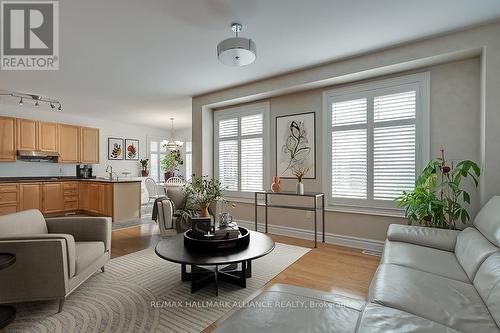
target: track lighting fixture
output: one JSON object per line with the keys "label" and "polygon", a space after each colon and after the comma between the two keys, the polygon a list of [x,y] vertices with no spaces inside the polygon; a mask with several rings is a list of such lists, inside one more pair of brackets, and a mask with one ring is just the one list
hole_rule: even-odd
{"label": "track lighting fixture", "polygon": [[58,110],[62,110],[62,107],[60,101],[35,94],[25,93],[12,91],[8,91],[0,90],[0,96],[8,96],[13,97],[20,98],[18,105],[23,106],[24,104],[24,99],[31,100],[35,101],[34,102],[34,107],[39,107],[41,103],[46,103],[50,105],[51,109],[55,109],[56,105],[59,105]]}

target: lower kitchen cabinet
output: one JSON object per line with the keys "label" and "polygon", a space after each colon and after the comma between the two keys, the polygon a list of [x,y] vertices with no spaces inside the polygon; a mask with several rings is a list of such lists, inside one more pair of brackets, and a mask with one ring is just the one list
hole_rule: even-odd
{"label": "lower kitchen cabinet", "polygon": [[23,183],[19,185],[19,211],[31,209],[37,209],[42,211],[43,207],[42,192],[42,183]]}
{"label": "lower kitchen cabinet", "polygon": [[18,188],[17,184],[2,184],[0,187],[0,215],[10,214],[16,212],[18,207]]}
{"label": "lower kitchen cabinet", "polygon": [[64,211],[64,197],[63,186],[61,182],[48,182],[43,184],[43,208],[42,212],[45,214],[59,213]]}

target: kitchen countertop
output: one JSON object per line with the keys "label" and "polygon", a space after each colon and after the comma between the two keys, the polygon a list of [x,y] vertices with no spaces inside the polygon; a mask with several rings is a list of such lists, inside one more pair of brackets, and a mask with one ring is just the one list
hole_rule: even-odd
{"label": "kitchen countertop", "polygon": [[50,182],[73,181],[80,181],[93,182],[116,183],[124,183],[139,182],[143,181],[139,178],[122,178],[111,180],[103,178],[84,179],[80,179],[73,177],[68,176],[66,177],[0,177],[0,184],[5,183],[16,183],[39,182]]}

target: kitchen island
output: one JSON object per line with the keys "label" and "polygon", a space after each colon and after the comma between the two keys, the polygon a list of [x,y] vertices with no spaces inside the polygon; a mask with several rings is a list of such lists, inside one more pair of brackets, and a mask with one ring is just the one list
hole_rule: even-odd
{"label": "kitchen island", "polygon": [[95,179],[77,179],[73,177],[26,177],[18,178],[10,177],[8,178],[0,178],[0,215],[6,214],[29,209],[39,209],[46,217],[63,216],[77,214],[84,214],[94,216],[107,216],[112,217],[113,222],[127,221],[141,216],[141,179],[117,179],[112,180],[99,178]]}

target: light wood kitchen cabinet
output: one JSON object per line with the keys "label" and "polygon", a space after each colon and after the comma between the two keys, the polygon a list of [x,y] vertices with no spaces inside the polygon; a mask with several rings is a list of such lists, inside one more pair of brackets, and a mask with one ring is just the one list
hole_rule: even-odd
{"label": "light wood kitchen cabinet", "polygon": [[63,182],[64,209],[65,212],[74,211],[78,210],[79,206],[79,189],[78,182],[74,181]]}
{"label": "light wood kitchen cabinet", "polygon": [[87,211],[89,206],[89,202],[88,197],[89,199],[88,192],[88,187],[89,183],[85,182],[81,182],[79,185],[78,189],[79,193],[79,201],[78,206],[79,204],[79,209],[82,210]]}
{"label": "light wood kitchen cabinet", "polygon": [[47,183],[43,183],[43,208],[42,212],[46,214],[52,213],[56,213],[64,211],[64,204],[63,187],[61,182],[49,182]]}
{"label": "light wood kitchen cabinet", "polygon": [[16,161],[16,142],[15,138],[16,128],[16,122],[15,118],[0,117],[0,161]]}
{"label": "light wood kitchen cabinet", "polygon": [[49,152],[58,152],[59,137],[58,134],[58,124],[54,123],[44,122],[38,122],[38,150]]}
{"label": "light wood kitchen cabinet", "polygon": [[18,207],[18,188],[17,184],[2,184],[0,187],[0,215],[10,214],[16,212]]}
{"label": "light wood kitchen cabinet", "polygon": [[16,119],[17,148],[19,150],[38,150],[38,122],[34,120],[22,119]]}
{"label": "light wood kitchen cabinet", "polygon": [[95,183],[89,183],[88,186],[88,193],[87,191],[88,199],[88,211],[95,214],[99,214],[100,203],[99,192],[99,185],[101,184]]}
{"label": "light wood kitchen cabinet", "polygon": [[43,203],[42,198],[42,187],[41,183],[23,183],[19,185],[19,211],[31,209],[35,209],[42,210]]}
{"label": "light wood kitchen cabinet", "polygon": [[99,215],[108,216],[113,216],[113,184],[99,184],[99,198],[100,202],[99,209]]}
{"label": "light wood kitchen cabinet", "polygon": [[80,150],[80,163],[99,163],[99,129],[83,127],[82,126],[80,134],[81,141]]}
{"label": "light wood kitchen cabinet", "polygon": [[79,161],[80,131],[79,127],[63,124],[58,124],[59,138],[59,155],[60,153],[59,162],[62,163],[78,163]]}

